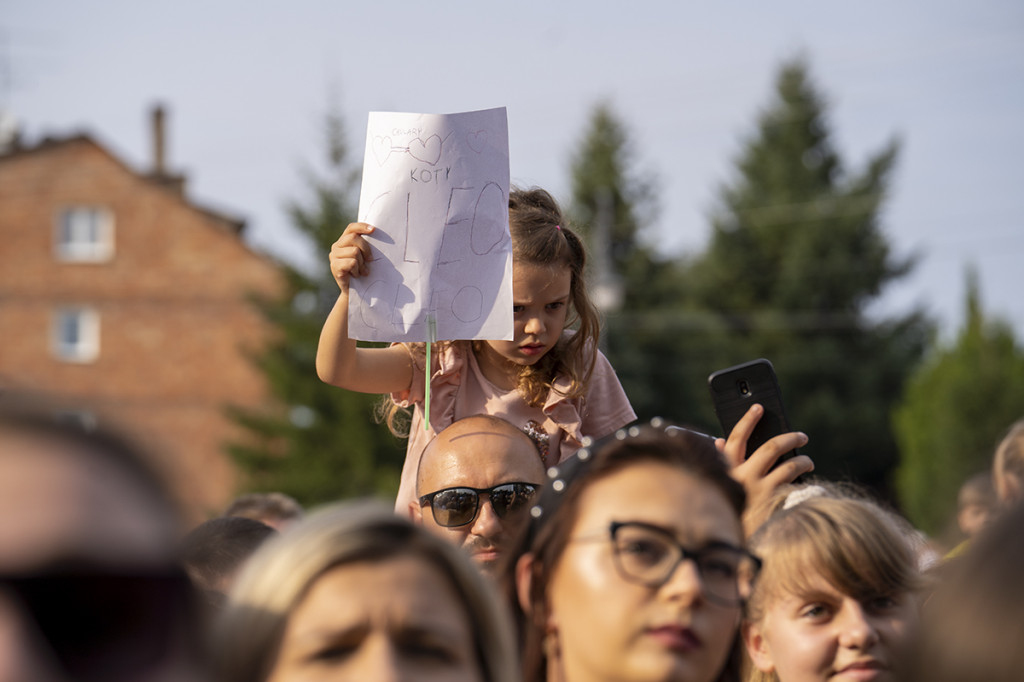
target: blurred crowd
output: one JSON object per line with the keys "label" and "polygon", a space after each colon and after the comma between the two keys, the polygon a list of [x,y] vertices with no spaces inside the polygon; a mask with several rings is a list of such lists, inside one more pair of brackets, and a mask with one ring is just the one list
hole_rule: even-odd
{"label": "blurred crowd", "polygon": [[602,681],[821,680],[1024,680],[1024,486],[1024,421],[1013,424],[993,454],[992,469],[965,481],[957,501],[964,542],[941,549],[892,509],[857,487],[815,480],[806,456],[776,461],[804,439],[801,433],[776,436],[747,459],[742,454],[757,414],[722,442],[664,422],[629,427],[584,446],[555,466],[545,466],[536,440],[497,416],[478,415],[458,420],[431,440],[419,462],[414,499],[396,513],[390,501],[358,500],[307,510],[283,493],[243,495],[216,517],[186,528],[181,508],[145,453],[116,433],[56,421],[43,413],[5,407],[0,421],[0,607],[0,682],[158,680],[289,682],[328,680]]}

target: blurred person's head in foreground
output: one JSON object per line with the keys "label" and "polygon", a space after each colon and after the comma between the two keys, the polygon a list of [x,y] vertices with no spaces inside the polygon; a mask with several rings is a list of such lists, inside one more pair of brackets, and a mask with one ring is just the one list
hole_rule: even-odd
{"label": "blurred person's head in foreground", "polygon": [[865,497],[835,497],[834,493],[803,496],[770,517],[750,539],[750,547],[764,563],[746,607],[743,635],[754,669],[749,680],[769,680],[785,682],[822,682],[836,678],[895,682],[897,664],[910,631],[918,620],[918,591],[922,581],[911,541],[886,511]]}
{"label": "blurred person's head in foreground", "polygon": [[231,502],[222,515],[226,517],[242,517],[259,521],[276,530],[280,531],[301,520],[305,516],[305,511],[298,501],[290,496],[280,492],[259,492],[240,495]]}
{"label": "blurred person's head in foreground", "polygon": [[181,545],[181,560],[193,584],[205,595],[209,603],[214,606],[220,605],[241,567],[263,542],[278,532],[262,522],[243,517],[218,517],[202,523],[188,533]]}
{"label": "blurred person's head in foreground", "polygon": [[738,634],[742,603],[757,572],[758,560],[745,550],[741,519],[746,495],[709,438],[669,426],[657,420],[651,426],[631,427],[583,449],[547,472],[549,480],[529,511],[530,520],[512,548],[502,577],[515,613],[524,654],[524,679],[573,682],[640,681],[704,682],[739,679],[741,647]]}
{"label": "blurred person's head in foreground", "polygon": [[441,431],[426,447],[420,459],[417,477],[417,500],[409,503],[409,513],[414,522],[421,523],[431,532],[463,548],[484,571],[492,572],[501,558],[517,516],[523,512],[544,480],[544,467],[537,447],[528,435],[505,420],[487,415],[477,415],[458,420]]}
{"label": "blurred person's head in foreground", "polygon": [[978,534],[963,554],[943,566],[941,580],[923,606],[921,623],[906,652],[900,679],[906,682],[961,682],[965,680],[992,682],[1017,682],[1024,678],[1024,593],[1021,586],[1024,569],[1024,503],[1018,503],[996,519]]}
{"label": "blurred person's head in foreground", "polygon": [[1024,500],[1024,418],[1013,424],[997,447],[993,461],[993,480],[1000,503],[1009,506]]}
{"label": "blurred person's head in foreground", "polygon": [[454,682],[509,682],[520,679],[509,622],[490,585],[458,548],[431,534],[378,503],[358,502],[326,507],[262,546],[247,564],[233,586],[219,624],[216,643],[220,682],[290,682],[317,679],[388,680],[442,680]]}
{"label": "blurred person's head in foreground", "polygon": [[12,407],[5,402],[0,411],[0,681],[75,680],[204,680],[196,632],[197,610],[189,580],[175,561],[182,516],[165,482],[140,451],[115,433],[57,421],[45,412]]}

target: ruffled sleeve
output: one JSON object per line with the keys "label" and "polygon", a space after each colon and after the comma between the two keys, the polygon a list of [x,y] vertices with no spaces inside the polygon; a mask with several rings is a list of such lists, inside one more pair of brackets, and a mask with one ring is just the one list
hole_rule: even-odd
{"label": "ruffled sleeve", "polygon": [[595,439],[602,437],[634,421],[636,415],[611,365],[605,356],[598,350],[592,375],[584,398],[570,399],[566,398],[570,385],[568,378],[560,373],[552,383],[553,389],[549,393],[542,410],[564,433],[560,446],[560,461],[582,446],[582,439],[588,436]]}
{"label": "ruffled sleeve", "polygon": [[[431,413],[430,425],[433,432],[438,433],[455,420],[455,405],[462,374],[466,362],[467,344],[456,342],[443,345],[438,352],[432,353],[431,364]],[[392,344],[405,346],[409,352],[413,366],[413,379],[408,389],[390,394],[392,401],[401,408],[416,407],[418,413],[422,410],[425,397],[426,374],[425,369],[426,358],[425,347],[421,344]]]}
{"label": "ruffled sleeve", "polygon": [[565,457],[565,452],[573,452],[581,446],[584,435],[582,431],[583,420],[579,407],[579,399],[571,400],[567,396],[571,383],[565,375],[560,374],[555,377],[542,410],[545,414],[563,433],[560,445],[561,453],[554,453],[558,455],[557,462]]}

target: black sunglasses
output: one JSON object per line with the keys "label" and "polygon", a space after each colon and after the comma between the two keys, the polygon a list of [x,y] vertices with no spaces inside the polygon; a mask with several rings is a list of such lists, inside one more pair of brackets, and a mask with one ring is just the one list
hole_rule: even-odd
{"label": "black sunglasses", "polygon": [[533,498],[540,486],[536,484],[524,482],[510,482],[483,489],[462,486],[443,489],[420,497],[419,502],[421,507],[430,504],[434,521],[442,527],[456,527],[468,524],[475,520],[479,511],[481,494],[486,494],[496,514],[503,518],[528,504]]}
{"label": "black sunglasses", "polygon": [[27,617],[32,620],[66,673],[75,680],[115,680],[131,678],[159,662],[165,655],[175,630],[195,612],[194,593],[185,572],[176,568],[116,568],[64,563],[22,575],[0,574],[0,587],[16,595]]}

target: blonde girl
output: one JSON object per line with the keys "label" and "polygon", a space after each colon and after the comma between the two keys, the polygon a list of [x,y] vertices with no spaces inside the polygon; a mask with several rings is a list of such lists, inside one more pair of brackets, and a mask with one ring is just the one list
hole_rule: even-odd
{"label": "blonde girl", "polygon": [[598,348],[599,316],[588,295],[584,277],[586,258],[583,242],[567,225],[559,206],[546,190],[514,190],[509,195],[509,217],[513,251],[513,341],[439,341],[432,352],[430,424],[424,426],[425,344],[416,343],[395,344],[388,348],[360,348],[348,335],[349,278],[366,276],[372,266],[372,251],[366,238],[375,228],[363,223],[351,223],[331,250],[330,265],[341,292],[323,328],[317,354],[317,373],[325,382],[359,392],[391,394],[388,423],[394,432],[404,436],[394,417],[399,408],[413,408],[406,459],[395,509],[404,511],[413,498],[418,457],[431,438],[459,418],[484,413],[500,417],[531,433],[548,465],[556,463],[582,445],[583,437],[601,437],[633,421],[636,417],[611,366]]}
{"label": "blonde girl", "polygon": [[892,681],[908,632],[917,621],[916,591],[920,579],[915,556],[907,539],[882,509],[867,500],[821,496],[810,498],[773,515],[750,540],[750,548],[764,563],[747,606],[742,633],[752,665],[750,681],[815,682],[827,680]]}

